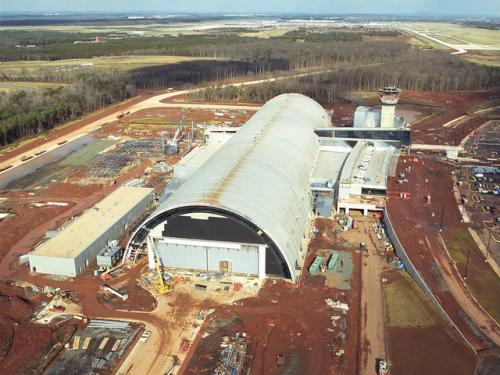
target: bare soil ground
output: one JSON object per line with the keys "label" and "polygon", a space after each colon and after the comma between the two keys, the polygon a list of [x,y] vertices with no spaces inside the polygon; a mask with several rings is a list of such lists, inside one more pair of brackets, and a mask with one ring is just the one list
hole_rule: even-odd
{"label": "bare soil ground", "polygon": [[39,297],[32,299],[26,298],[22,289],[0,281],[0,288],[0,364],[0,374],[4,375],[35,373],[41,373],[55,356],[61,348],[57,343],[64,343],[72,334],[77,327],[72,324],[65,324],[58,327],[43,326],[30,323],[30,318],[33,314],[37,306],[44,298]]}
{"label": "bare soil ground", "polygon": [[384,286],[387,313],[386,317],[386,325],[392,370],[394,374],[424,374],[435,375],[448,374],[465,375],[472,374],[476,360],[474,352],[465,343],[454,329],[444,319],[407,273],[403,271],[393,270],[385,273],[384,277],[388,279]]}
{"label": "bare soil ground", "polygon": [[[482,102],[496,98],[500,95],[498,90],[484,92],[470,92],[438,93],[411,91],[402,93],[401,101],[420,104],[442,108],[442,112],[422,119],[413,124],[413,143],[457,145],[467,134],[476,129],[484,123],[492,118],[491,114],[479,115],[475,115],[471,113],[473,108]],[[442,126],[455,119],[467,115],[465,119],[454,126],[446,127]]]}
{"label": "bare soil ground", "polygon": [[[236,331],[246,332],[249,344],[248,363],[251,368],[251,374],[272,374],[287,373],[310,374],[358,374],[358,370],[360,309],[359,305],[360,269],[360,255],[350,248],[353,256],[354,267],[350,290],[339,290],[327,288],[323,275],[312,276],[304,269],[303,280],[298,287],[282,281],[268,279],[257,297],[241,300],[234,304],[218,307],[213,315],[214,319],[206,331],[209,335],[201,340],[185,370],[184,374],[208,374],[214,369],[218,359],[216,352],[224,335],[234,336]],[[333,221],[318,219],[315,226],[321,231],[311,243],[305,265],[309,265],[319,249],[337,249],[342,246],[333,233]],[[345,316],[347,328],[344,332],[346,336],[344,341],[339,338],[339,326],[331,332],[327,328],[332,329],[329,315],[336,314],[325,305],[324,298],[338,299],[349,304],[350,310]],[[282,368],[276,366],[276,355],[284,352],[285,364]],[[335,357],[334,353],[340,349],[345,349],[344,358]]]}
{"label": "bare soil ground", "polygon": [[[441,162],[430,156],[409,156],[399,158],[398,173],[405,169],[409,182],[401,185],[396,184],[392,178],[389,182],[389,197],[387,201],[387,209],[396,232],[402,244],[414,265],[427,282],[434,294],[457,327],[474,349],[479,350],[492,346],[490,340],[498,345],[500,334],[497,323],[473,300],[468,289],[472,290],[474,295],[491,315],[498,316],[499,308],[497,294],[499,280],[482,258],[481,254],[473,242],[467,240],[468,232],[465,224],[461,223],[461,219],[453,193],[450,171]],[[470,272],[467,276],[467,287],[463,282],[464,268],[460,265],[470,248]],[[400,192],[410,193],[410,200],[400,197]],[[424,204],[427,193],[431,195],[431,204]],[[443,216],[443,231],[439,232],[440,224]],[[458,271],[455,269],[454,260],[458,264]],[[454,258],[453,262],[449,257],[449,252]],[[461,258],[456,257],[456,253],[462,254]]]}

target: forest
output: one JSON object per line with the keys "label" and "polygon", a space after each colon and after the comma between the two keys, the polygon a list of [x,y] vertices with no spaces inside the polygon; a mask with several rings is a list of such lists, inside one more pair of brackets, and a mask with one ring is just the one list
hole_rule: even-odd
{"label": "forest", "polygon": [[[209,88],[190,95],[189,99],[199,101],[218,101],[237,100],[262,103],[279,94],[286,92],[301,92],[324,104],[332,102],[353,90],[374,90],[383,85],[396,84],[406,90],[454,91],[461,90],[481,90],[500,86],[500,69],[478,65],[442,51],[416,48],[404,42],[399,33],[388,33],[389,40],[363,41],[363,33],[339,31],[323,33],[315,33],[297,30],[279,37],[264,39],[241,37],[236,34],[212,34],[159,38],[126,38],[104,43],[73,44],[72,39],[89,37],[89,35],[51,32],[39,35],[35,33],[7,34],[7,40],[0,38],[0,56],[4,59],[73,58],[102,53],[117,54],[164,54],[190,56],[207,59],[121,71],[111,69],[104,71],[49,72],[41,76],[25,75],[22,80],[40,80],[70,83],[62,88],[0,95],[0,145],[5,145],[27,136],[32,136],[49,130],[62,123],[134,95],[137,90],[161,89],[178,85],[204,85]],[[285,79],[271,83],[238,88],[232,87],[221,88],[222,84],[239,77],[276,76],[309,70],[324,71],[320,74]],[[32,43],[42,46],[39,48],[15,48],[12,43]],[[45,38],[45,46],[38,42],[39,38]]]}
{"label": "forest", "polygon": [[67,121],[74,120],[87,113],[94,111],[110,104],[124,100],[135,93],[133,87],[122,82],[119,77],[107,76],[86,75],[82,74],[71,86],[62,87],[35,92],[20,91],[12,94],[0,94],[0,145],[6,145],[12,143],[21,138],[42,133],[52,129],[58,125]]}
{"label": "forest", "polygon": [[[439,51],[414,49],[406,45],[394,46],[386,46],[379,44],[378,48],[367,48],[355,56],[338,54],[333,59],[338,63],[333,63],[334,68],[324,73],[296,78],[291,78],[249,87],[241,87],[214,85],[206,89],[190,94],[189,99],[196,101],[229,101],[240,100],[246,102],[262,103],[277,95],[288,92],[298,92],[309,96],[323,104],[334,103],[337,98],[344,96],[353,90],[376,91],[379,87],[390,84],[397,85],[406,90],[415,90],[441,92],[452,91],[483,90],[500,86],[500,69],[492,67],[481,66]],[[289,62],[293,66],[302,60],[297,59]]]}

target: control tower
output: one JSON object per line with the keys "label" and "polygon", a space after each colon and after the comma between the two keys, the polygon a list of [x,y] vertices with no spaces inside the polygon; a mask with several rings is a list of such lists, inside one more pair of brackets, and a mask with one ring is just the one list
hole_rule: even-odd
{"label": "control tower", "polygon": [[398,102],[400,95],[401,90],[394,86],[387,86],[379,89],[379,99],[382,105],[381,109],[380,124],[380,128],[394,128],[395,107]]}

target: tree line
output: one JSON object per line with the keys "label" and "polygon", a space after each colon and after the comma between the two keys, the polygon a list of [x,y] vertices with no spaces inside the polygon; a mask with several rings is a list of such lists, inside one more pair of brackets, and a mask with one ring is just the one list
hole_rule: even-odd
{"label": "tree line", "polygon": [[115,102],[124,100],[134,93],[134,88],[126,84],[116,77],[111,76],[81,75],[71,86],[32,92],[20,91],[10,95],[5,93],[0,94],[0,145],[10,144],[23,137],[36,135],[50,130],[62,123],[76,119],[85,114],[104,107]]}
{"label": "tree line", "polygon": [[137,89],[159,89],[182,84],[197,84],[204,82],[230,79],[249,74],[258,74],[269,71],[288,70],[288,65],[285,60],[273,59],[260,59],[252,62],[234,61],[194,61],[162,66],[148,67],[127,72],[110,71],[106,73],[79,73],[74,79],[72,84],[68,86],[32,92],[21,91],[13,94],[0,93],[0,145],[7,145],[23,137],[31,136],[48,131],[65,122],[76,119],[85,114],[99,109],[116,102],[122,101],[135,94]]}
{"label": "tree line", "polygon": [[[200,101],[215,101],[238,100],[262,103],[279,94],[286,92],[301,92],[323,103],[330,103],[352,90],[374,90],[381,86],[394,83],[408,90],[450,91],[484,89],[500,85],[500,70],[471,63],[446,53],[434,50],[421,50],[399,41],[354,41],[326,42],[322,40],[297,42],[296,37],[304,34],[295,33],[290,37],[269,39],[243,38],[233,35],[182,36],[178,38],[152,38],[152,44],[142,43],[146,38],[130,38],[119,41],[122,51],[132,54],[164,53],[203,57],[207,59],[160,66],[145,67],[129,71],[91,71],[48,75],[44,78],[51,81],[70,82],[70,86],[31,93],[0,94],[0,145],[11,143],[22,137],[35,135],[53,128],[59,124],[134,95],[137,89],[160,89],[178,85],[215,82],[211,88],[190,95],[190,99]],[[334,69],[331,72],[307,77],[293,78],[255,86],[220,88],[221,84],[238,77],[275,74],[312,68]],[[341,34],[327,34],[318,38],[346,38]],[[89,48],[109,48],[111,44],[91,44]],[[161,42],[161,50],[146,50],[152,45]],[[37,58],[37,50],[28,58]],[[26,75],[23,79],[41,79]],[[70,54],[65,57],[78,57],[65,50]],[[109,53],[116,54],[112,48]]]}
{"label": "tree line", "polygon": [[279,94],[291,92],[301,93],[311,97],[321,103],[334,103],[339,97],[343,97],[350,92],[355,90],[374,91],[383,86],[394,84],[406,90],[432,91],[437,92],[479,90],[500,86],[500,70],[492,67],[481,66],[438,51],[430,51],[415,49],[409,49],[403,54],[396,57],[387,56],[376,59],[376,63],[364,65],[354,65],[350,67],[343,67],[321,74],[276,81],[253,86],[244,87],[226,86],[213,86],[189,95],[189,100],[214,102],[235,101],[262,103]]}

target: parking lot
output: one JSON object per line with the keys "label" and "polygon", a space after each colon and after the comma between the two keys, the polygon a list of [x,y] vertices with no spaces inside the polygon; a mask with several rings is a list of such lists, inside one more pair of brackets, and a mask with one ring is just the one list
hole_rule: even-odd
{"label": "parking lot", "polygon": [[500,143],[500,121],[496,120],[491,120],[471,135],[470,139],[465,144],[468,154],[473,157],[478,159],[492,161],[497,161],[499,157]]}
{"label": "parking lot", "polygon": [[488,252],[488,256],[494,256],[498,263],[500,260],[500,216],[498,204],[500,196],[500,168],[490,167],[473,167],[469,166],[461,168],[458,174],[460,193],[463,205],[470,220],[472,228],[476,230],[480,237]]}

